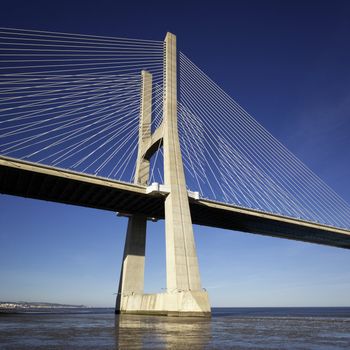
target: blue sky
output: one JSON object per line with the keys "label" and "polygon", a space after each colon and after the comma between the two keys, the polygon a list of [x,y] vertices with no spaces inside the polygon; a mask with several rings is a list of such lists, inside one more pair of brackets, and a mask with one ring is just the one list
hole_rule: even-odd
{"label": "blue sky", "polygon": [[[350,5],[343,1],[218,1],[205,5],[202,1],[184,2],[178,1],[173,7],[162,1],[127,1],[32,1],[3,1],[0,16],[1,26],[89,34],[161,40],[168,30],[177,35],[180,49],[337,192],[350,203],[350,139],[349,135],[350,127]],[[0,200],[0,281],[0,300],[24,300],[72,303],[100,306],[113,306],[119,275],[125,235],[126,219],[116,217],[114,213],[1,195]],[[346,250],[254,235],[196,226],[195,233],[203,286],[209,291],[212,306],[350,306],[350,253]],[[149,223],[146,264],[146,292],[158,292],[165,287],[164,223]]]}

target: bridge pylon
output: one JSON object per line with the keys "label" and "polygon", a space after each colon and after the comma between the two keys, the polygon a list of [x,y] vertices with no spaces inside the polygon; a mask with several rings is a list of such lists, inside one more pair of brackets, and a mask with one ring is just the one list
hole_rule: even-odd
{"label": "bridge pylon", "polygon": [[150,159],[154,152],[162,145],[164,153],[164,183],[169,190],[165,202],[166,271],[167,281],[167,289],[166,293],[144,294],[144,269],[147,217],[139,214],[134,214],[129,217],[125,247],[116,306],[116,313],[153,314],[177,316],[210,316],[211,312],[208,294],[201,286],[199,269],[185,177],[178,132],[177,117],[177,57],[176,36],[168,32],[165,39],[165,54],[163,108],[163,122],[152,135],[151,130],[152,106],[152,75],[148,72],[142,70],[142,90],[138,153],[135,176],[135,182],[144,185],[148,183],[150,168]]}

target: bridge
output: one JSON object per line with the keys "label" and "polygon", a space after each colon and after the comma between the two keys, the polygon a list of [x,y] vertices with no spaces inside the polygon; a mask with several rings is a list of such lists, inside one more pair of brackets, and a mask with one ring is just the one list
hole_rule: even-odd
{"label": "bridge", "polygon": [[[168,32],[164,41],[117,38],[0,28],[1,73],[0,146],[0,193],[113,211],[128,218],[128,228],[115,312],[197,316],[210,316],[210,306],[207,293],[201,286],[192,224],[211,226],[350,249],[350,206],[279,142],[188,58],[177,49],[176,37]],[[167,275],[167,289],[166,293],[148,294],[143,293],[145,245],[147,220],[165,220]]]}

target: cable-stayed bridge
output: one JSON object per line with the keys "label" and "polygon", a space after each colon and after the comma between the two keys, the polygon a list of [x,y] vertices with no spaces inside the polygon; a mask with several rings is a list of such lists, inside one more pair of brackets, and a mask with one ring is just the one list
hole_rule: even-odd
{"label": "cable-stayed bridge", "polygon": [[[139,312],[169,314],[210,315],[208,296],[201,286],[192,228],[193,223],[346,248],[350,247],[350,206],[278,141],[185,55],[177,50],[176,37],[168,32],[164,41],[157,41],[0,28],[0,81],[0,191],[4,193],[114,211],[129,218],[127,237],[116,309],[120,312]],[[148,219],[165,219],[167,268],[167,293],[143,295],[143,283],[146,227]]]}

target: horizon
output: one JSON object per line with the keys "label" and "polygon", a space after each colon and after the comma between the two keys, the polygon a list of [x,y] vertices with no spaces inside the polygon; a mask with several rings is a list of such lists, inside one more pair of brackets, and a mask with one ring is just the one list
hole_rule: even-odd
{"label": "horizon", "polygon": [[[0,304],[10,303],[17,304],[31,304],[52,305],[67,306],[86,308],[108,308],[113,309],[116,307],[112,306],[99,306],[80,304],[68,304],[52,302],[34,301],[30,301],[20,300],[16,301],[12,300],[0,300]],[[211,306],[212,309],[229,308],[235,309],[244,308],[242,309],[248,308],[252,308],[256,309],[261,308],[342,308],[347,309],[345,308],[350,308],[350,306],[295,306],[291,306],[285,305],[287,306]]]}

